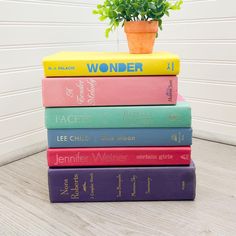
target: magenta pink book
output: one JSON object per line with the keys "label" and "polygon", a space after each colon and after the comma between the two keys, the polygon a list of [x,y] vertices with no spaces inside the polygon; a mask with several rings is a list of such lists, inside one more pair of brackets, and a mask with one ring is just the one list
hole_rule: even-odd
{"label": "magenta pink book", "polygon": [[65,78],[61,77],[55,78],[44,78],[42,83],[43,101],[43,105],[46,107],[83,106],[105,106],[128,105],[161,105],[176,104],[178,91],[178,82],[176,76],[138,76],[134,77],[70,77]]}
{"label": "magenta pink book", "polygon": [[49,148],[47,151],[47,155],[48,163],[49,167],[84,166],[149,166],[172,165],[189,165],[191,161],[191,146],[186,146],[184,147],[118,147],[90,148],[67,148],[53,149]]}

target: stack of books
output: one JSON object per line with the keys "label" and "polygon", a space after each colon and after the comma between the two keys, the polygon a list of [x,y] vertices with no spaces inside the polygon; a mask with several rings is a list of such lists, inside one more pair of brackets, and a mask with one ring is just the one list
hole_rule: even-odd
{"label": "stack of books", "polygon": [[178,83],[177,76],[179,72],[180,62],[178,56],[168,53],[158,53],[139,55],[124,53],[99,53],[63,52],[46,57],[43,61],[45,76],[43,80],[43,103],[46,108],[45,113],[45,120],[48,131],[48,145],[47,156],[49,168],[48,172],[49,192],[51,202],[109,201],[162,200],[193,200],[195,196],[196,177],[194,164],[191,160],[192,131],[191,126],[191,109],[189,105],[178,93]]}

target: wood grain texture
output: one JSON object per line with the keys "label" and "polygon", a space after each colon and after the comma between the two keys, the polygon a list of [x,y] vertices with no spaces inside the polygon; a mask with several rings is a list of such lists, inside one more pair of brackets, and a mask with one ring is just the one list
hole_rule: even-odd
{"label": "wood grain texture", "polygon": [[94,235],[111,236],[136,235],[171,236],[196,235],[232,236],[236,234],[235,222],[236,214],[236,174],[235,170],[236,162],[236,148],[234,147],[195,139],[193,146],[193,155],[197,168],[197,199],[193,202],[139,202],[107,203],[80,203],[58,204],[50,204],[48,198],[46,157],[44,152],[1,167],[0,168],[0,235],[4,236],[53,235],[68,235],[73,236]]}

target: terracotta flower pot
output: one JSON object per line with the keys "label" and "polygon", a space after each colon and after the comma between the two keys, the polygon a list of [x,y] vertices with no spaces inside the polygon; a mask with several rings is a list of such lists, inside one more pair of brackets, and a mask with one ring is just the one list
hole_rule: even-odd
{"label": "terracotta flower pot", "polygon": [[124,30],[127,36],[128,44],[130,53],[133,54],[149,54],[153,52],[153,48],[157,32],[158,32],[158,21],[126,21],[124,24]]}

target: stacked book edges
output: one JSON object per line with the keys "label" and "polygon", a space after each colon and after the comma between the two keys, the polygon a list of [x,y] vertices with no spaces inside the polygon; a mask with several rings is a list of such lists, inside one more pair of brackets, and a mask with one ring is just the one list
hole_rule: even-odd
{"label": "stacked book edges", "polygon": [[191,157],[192,131],[191,107],[178,93],[178,77],[180,66],[180,58],[176,55],[164,52],[149,54],[108,53],[88,52],[62,52],[44,58],[43,63],[45,77],[42,82],[43,104],[45,108],[45,125],[47,129],[48,140],[47,159],[49,168],[48,173],[49,193],[51,202],[118,201],[175,200],[193,200],[195,196],[196,183],[195,166]]}

